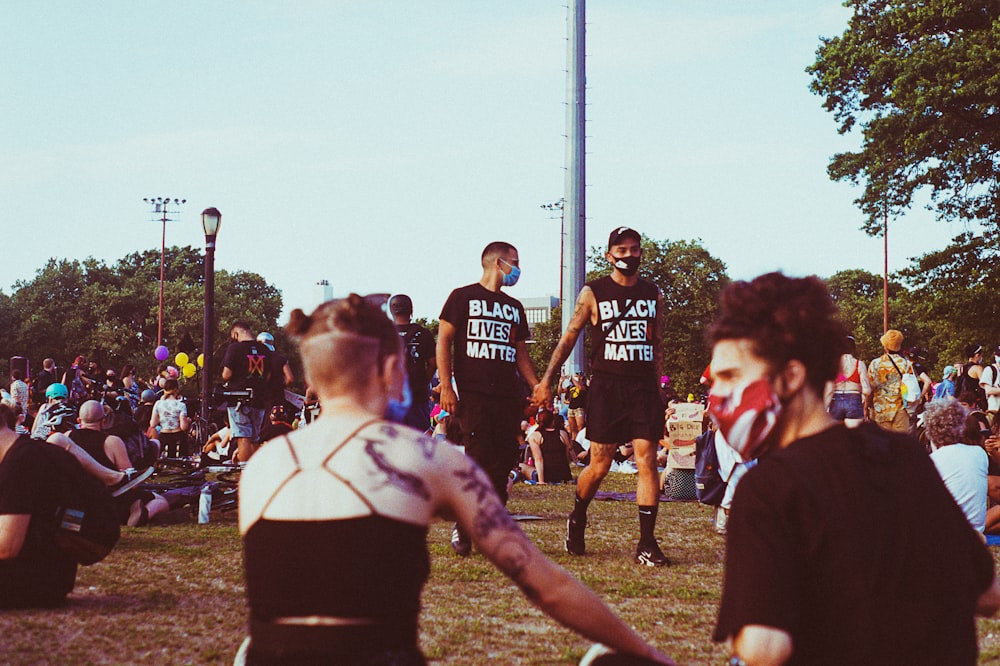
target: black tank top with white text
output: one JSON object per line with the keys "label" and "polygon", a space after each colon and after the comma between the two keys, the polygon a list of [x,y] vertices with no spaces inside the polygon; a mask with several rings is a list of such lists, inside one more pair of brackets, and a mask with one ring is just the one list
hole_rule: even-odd
{"label": "black tank top with white text", "polygon": [[596,329],[592,329],[593,343],[592,371],[596,374],[608,374],[617,376],[650,378],[655,376],[654,348],[661,342],[655,339],[659,289],[654,283],[640,279],[634,286],[626,287],[617,284],[609,275],[587,283],[594,294],[597,302],[598,320]]}

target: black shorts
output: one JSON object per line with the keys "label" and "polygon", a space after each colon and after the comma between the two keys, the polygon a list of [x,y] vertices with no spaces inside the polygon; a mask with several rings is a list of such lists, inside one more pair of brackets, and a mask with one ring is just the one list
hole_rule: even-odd
{"label": "black shorts", "polygon": [[646,379],[595,374],[588,390],[586,436],[592,442],[608,444],[622,444],[637,438],[657,442],[664,436],[664,407],[661,401],[655,378]]}

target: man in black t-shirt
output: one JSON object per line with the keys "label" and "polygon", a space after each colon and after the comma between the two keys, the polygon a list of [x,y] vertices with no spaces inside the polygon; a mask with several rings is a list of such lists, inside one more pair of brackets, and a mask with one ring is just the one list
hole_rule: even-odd
{"label": "man in black t-shirt", "polygon": [[43,525],[56,511],[56,499],[59,495],[48,461],[38,448],[48,444],[17,436],[13,429],[13,413],[4,405],[0,405],[0,609],[52,607],[63,603],[67,594],[73,589],[77,567],[72,560],[56,547],[49,530]]}
{"label": "man in black t-shirt", "polygon": [[606,256],[612,270],[610,275],[587,283],[580,292],[574,314],[555,350],[542,380],[533,389],[534,402],[541,407],[551,404],[551,385],[575,345],[580,334],[590,324],[593,344],[592,375],[588,396],[587,436],[590,441],[590,462],[579,476],[573,510],[568,518],[566,548],[571,555],[584,555],[587,508],[610,469],[618,446],[632,442],[637,469],[637,501],[640,532],[634,560],[648,566],[665,566],[670,562],[660,549],[654,534],[659,502],[659,487],[656,456],[664,429],[664,408],[659,395],[662,352],[662,296],[656,285],[637,276],[642,254],[640,233],[628,227],[618,227],[610,233]]}
{"label": "man in black t-shirt", "polygon": [[[264,344],[271,353],[271,378],[268,384],[268,390],[269,394],[267,408],[285,405],[285,390],[294,380],[294,376],[287,358],[275,349],[274,336],[268,332],[262,332],[257,335],[257,342]],[[262,437],[262,441],[268,441]]]}
{"label": "man in black t-shirt", "polygon": [[923,448],[909,436],[866,425],[851,430],[833,421],[825,409],[824,388],[837,374],[845,332],[824,283],[815,277],[796,279],[774,273],[732,284],[721,293],[719,314],[708,335],[713,346],[710,412],[726,442],[745,459],[759,462],[741,478],[729,515],[723,593],[713,640],[728,642],[738,663],[837,664],[976,664],[977,654],[975,614],[992,615],[1000,608],[1000,588],[994,574],[993,558],[948,491]]}
{"label": "man in black t-shirt", "polygon": [[222,379],[233,389],[252,389],[252,399],[230,403],[228,410],[230,427],[237,445],[240,462],[247,462],[259,445],[261,431],[269,397],[268,389],[272,371],[270,350],[263,344],[255,340],[249,325],[244,322],[236,322],[231,329],[232,342],[227,348],[221,366]]}
{"label": "man in black t-shirt", "polygon": [[412,322],[413,306],[411,298],[404,294],[398,294],[389,299],[388,306],[401,340],[406,359],[406,367],[411,400],[410,406],[402,422],[421,431],[427,431],[430,426],[430,382],[437,368],[434,335],[427,329]]}
{"label": "man in black t-shirt", "polygon": [[[531,385],[537,384],[537,376],[527,351],[526,341],[529,333],[525,311],[520,302],[501,291],[502,287],[514,287],[520,274],[518,251],[506,242],[493,242],[486,246],[481,256],[482,276],[479,281],[451,292],[440,314],[439,337],[436,350],[441,389],[440,406],[460,423],[466,452],[488,475],[499,497],[506,504],[508,474],[518,463],[520,425],[524,404],[524,380]],[[469,537],[461,532],[456,525],[452,535],[452,546],[459,555],[468,555],[471,549]]]}

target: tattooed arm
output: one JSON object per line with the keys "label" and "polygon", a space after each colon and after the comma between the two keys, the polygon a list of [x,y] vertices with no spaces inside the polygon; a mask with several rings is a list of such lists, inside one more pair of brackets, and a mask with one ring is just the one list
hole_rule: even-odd
{"label": "tattooed arm", "polygon": [[572,318],[556,347],[546,370],[539,382],[533,388],[533,401],[537,406],[551,408],[552,402],[552,387],[553,379],[571,353],[580,335],[584,330],[588,322],[593,322],[597,306],[595,297],[592,290],[588,286],[584,286],[580,292]]}
{"label": "tattooed arm", "polygon": [[517,584],[528,599],[555,620],[591,640],[599,642],[617,651],[669,664],[674,662],[647,643],[615,615],[595,594],[567,572],[544,556],[521,531],[496,496],[487,477],[472,460],[453,450],[443,451],[438,469],[441,492],[439,514],[456,516],[459,524],[471,537],[477,548],[500,570]]}

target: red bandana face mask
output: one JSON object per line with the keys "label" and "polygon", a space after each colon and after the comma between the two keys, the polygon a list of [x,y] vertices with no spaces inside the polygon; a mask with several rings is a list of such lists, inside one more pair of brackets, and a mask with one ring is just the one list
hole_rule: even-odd
{"label": "red bandana face mask", "polygon": [[782,409],[781,403],[766,377],[735,388],[729,395],[723,396],[715,394],[710,395],[710,413],[728,445],[738,452],[744,461],[756,458],[760,453],[761,445],[774,428]]}

